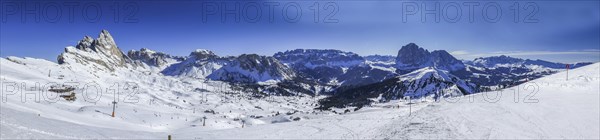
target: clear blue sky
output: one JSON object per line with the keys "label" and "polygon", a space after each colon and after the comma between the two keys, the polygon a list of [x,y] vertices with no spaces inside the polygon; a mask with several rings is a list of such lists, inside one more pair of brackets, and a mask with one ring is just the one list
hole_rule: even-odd
{"label": "clear blue sky", "polygon": [[[402,45],[413,42],[429,50],[444,49],[461,59],[471,59],[478,57],[504,54],[522,58],[541,59],[562,62],[600,61],[600,1],[549,1],[517,2],[519,6],[518,22],[514,22],[515,17],[514,2],[502,1],[486,1],[471,3],[463,1],[429,1],[425,2],[357,0],[333,3],[328,5],[327,1],[239,1],[240,7],[237,12],[248,17],[236,22],[233,14],[225,15],[225,22],[221,22],[222,7],[218,7],[215,15],[208,15],[204,23],[202,14],[210,14],[213,4],[233,9],[237,1],[197,2],[189,0],[181,1],[154,0],[136,1],[116,1],[119,5],[115,6],[113,2],[93,1],[31,1],[24,3],[17,1],[3,1],[0,6],[0,19],[7,19],[0,22],[0,53],[2,57],[11,56],[43,58],[53,61],[68,46],[73,46],[86,35],[97,37],[100,30],[107,29],[114,37],[119,47],[125,51],[144,47],[175,55],[187,55],[194,49],[209,49],[220,55],[237,55],[245,53],[254,53],[264,55],[271,55],[277,52],[299,48],[324,49],[336,49],[355,52],[361,55],[379,54],[386,55],[395,55]],[[422,6],[430,10],[435,9],[436,3],[440,3],[440,21],[436,23],[434,15],[425,14],[425,22],[421,21]],[[37,15],[42,15],[40,22],[35,22],[33,14],[25,14],[25,23],[22,22],[23,4],[30,9],[35,9],[35,4],[40,4]],[[302,9],[302,15],[298,21],[293,23],[287,22],[282,15],[286,13],[290,19],[295,15],[294,4]],[[98,13],[102,14],[97,22],[86,22],[83,11],[87,5],[88,17],[93,17]],[[498,5],[502,13],[499,20],[495,22],[486,21],[484,14],[492,20],[497,10],[493,7]],[[269,8],[265,5],[280,4],[274,7],[274,23],[269,22]],[[314,2],[319,3],[319,23],[314,23]],[[338,11],[329,19],[336,19],[338,23],[322,23],[337,6]],[[126,23],[122,20],[136,8],[133,23]],[[469,21],[469,8],[465,4],[480,4],[473,8],[473,22]],[[54,23],[48,22],[57,15],[56,7],[61,8],[61,18]],[[114,22],[115,17],[114,6],[120,9],[119,22]],[[74,7],[73,23],[69,21],[69,7]],[[254,24],[247,20],[257,15],[262,15]],[[102,12],[94,12],[93,3],[97,3]],[[460,6],[460,18],[453,20],[457,15],[456,5]],[[260,13],[256,13],[255,5],[260,5]],[[415,5],[420,9],[416,12],[412,9]],[[288,13],[283,12],[286,4]],[[525,18],[531,23],[524,23]],[[15,3],[21,7],[15,8]]]}

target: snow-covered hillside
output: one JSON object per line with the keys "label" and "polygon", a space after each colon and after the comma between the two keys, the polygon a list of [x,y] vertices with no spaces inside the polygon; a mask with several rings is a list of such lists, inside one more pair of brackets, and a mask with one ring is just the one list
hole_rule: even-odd
{"label": "snow-covered hillside", "polygon": [[471,94],[477,91],[477,87],[475,84],[464,81],[451,74],[447,71],[441,70],[431,67],[426,67],[415,71],[376,83],[349,89],[340,89],[333,95],[321,100],[319,109],[330,109],[333,107],[341,108],[350,107],[356,107],[361,108],[365,106],[368,106],[375,102],[387,102],[402,99],[406,97],[414,98],[430,98],[435,99],[446,98],[456,96],[461,96]]}
{"label": "snow-covered hillside", "polygon": [[[62,100],[53,103],[43,100],[34,103],[33,94],[27,94],[25,103],[21,102],[21,95],[10,89],[3,89],[2,95],[7,99],[0,107],[2,138],[166,138],[168,134],[177,139],[201,139],[246,138],[250,139],[271,138],[330,138],[335,139],[382,138],[472,138],[476,139],[499,138],[536,138],[599,139],[599,125],[600,63],[569,71],[570,80],[565,80],[565,72],[530,81],[521,85],[502,90],[502,96],[496,99],[497,91],[477,94],[456,98],[445,98],[439,102],[428,100],[413,100],[414,104],[410,105],[400,100],[383,103],[377,103],[357,111],[335,114],[311,110],[316,102],[316,98],[306,97],[283,97],[273,96],[259,100],[251,100],[248,96],[223,94],[236,91],[218,89],[219,82],[200,83],[192,81],[178,82],[168,78],[143,74],[131,75],[151,82],[139,82],[141,92],[137,103],[118,102],[115,119],[110,116],[113,98],[112,94],[104,94],[97,103],[92,103],[81,100],[70,102]],[[0,59],[2,70],[2,87],[10,87],[15,83],[25,82],[28,87],[36,82],[84,81],[95,76],[55,78],[66,73],[75,73],[79,75],[90,75],[67,69],[48,61],[30,58]],[[96,81],[113,81],[128,82],[128,78],[120,78],[122,73],[117,72],[117,76],[104,76]],[[191,91],[184,90],[190,85],[205,85]],[[98,82],[100,86],[110,87],[110,83]],[[23,93],[34,93],[35,89],[26,89]],[[207,117],[206,126],[203,126],[203,117]],[[517,97],[513,95],[517,90],[521,94]],[[48,78],[48,70],[52,71]]]}
{"label": "snow-covered hillside", "polygon": [[[565,81],[566,73],[560,66],[565,64],[537,60],[533,61],[504,57],[462,63],[444,50],[429,51],[411,43],[402,47],[396,56],[360,56],[355,53],[336,50],[306,50],[300,49],[278,53],[273,56],[265,56],[254,54],[244,54],[237,56],[219,56],[208,50],[198,49],[187,56],[174,56],[144,48],[123,53],[109,32],[103,29],[96,39],[86,36],[73,47],[66,47],[64,52],[58,56],[57,63],[42,59],[13,57],[0,58],[0,139],[37,138],[72,139],[138,139],[151,138],[162,139],[171,134],[174,139],[271,138],[347,138],[475,138],[598,138],[599,63],[589,65],[578,63],[579,68],[569,71],[570,79]],[[501,90],[502,94],[499,101],[493,100]],[[413,99],[409,105],[405,100],[406,96]]]}
{"label": "snow-covered hillside", "polygon": [[[198,131],[194,129],[185,129],[179,130],[175,133],[175,137],[208,139],[217,138],[246,138],[251,139],[274,138],[344,139],[404,139],[408,138],[423,139],[579,139],[600,139],[600,120],[600,62],[568,72],[570,77],[567,82],[565,72],[531,81],[521,85],[500,91],[481,93],[458,98],[447,98],[439,102],[425,101],[413,101],[411,108],[404,102],[395,102],[383,104],[363,109],[343,115],[326,117],[312,120],[273,125],[263,125],[249,128],[211,131]],[[393,108],[397,103],[401,108]],[[515,92],[519,92],[519,97],[515,96]],[[496,97],[497,93],[501,93],[501,96]],[[409,113],[410,108],[413,112]]]}
{"label": "snow-covered hillside", "polygon": [[[92,67],[61,65],[43,59],[10,57],[6,59],[0,58],[0,71],[2,82],[2,101],[0,105],[0,127],[2,131],[1,138],[150,138],[161,138],[177,129],[196,127],[205,130],[229,129],[240,127],[285,122],[331,114],[327,112],[320,113],[313,110],[320,97],[302,96],[266,96],[253,92],[246,92],[225,82],[215,81],[209,81],[163,76],[161,74],[143,71],[134,71],[127,69],[117,69],[113,72],[101,71]],[[68,101],[58,96],[70,94],[66,93],[56,93],[48,91],[54,87],[75,87],[74,92],[77,99],[73,101]],[[112,113],[112,103],[117,101],[115,118],[111,117]]]}

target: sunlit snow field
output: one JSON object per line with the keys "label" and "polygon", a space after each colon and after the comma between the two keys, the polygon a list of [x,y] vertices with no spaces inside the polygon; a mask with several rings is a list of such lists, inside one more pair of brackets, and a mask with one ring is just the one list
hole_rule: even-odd
{"label": "sunlit snow field", "polygon": [[[403,100],[380,103],[344,114],[345,108],[335,109],[339,114],[328,111],[313,110],[322,96],[273,96],[266,98],[251,98],[251,93],[232,94],[228,88],[222,88],[225,84],[215,81],[202,81],[194,79],[179,79],[134,71],[117,71],[113,74],[105,73],[90,73],[91,69],[75,69],[41,59],[25,58],[14,58],[13,62],[4,58],[0,59],[2,85],[2,99],[0,115],[1,139],[22,138],[61,138],[134,138],[138,139],[151,138],[166,139],[169,134],[175,139],[235,139],[286,138],[319,139],[366,139],[370,138],[383,139],[415,138],[504,139],[600,139],[600,123],[600,62],[569,71],[569,80],[565,80],[567,73],[561,72],[506,89],[453,98],[444,98],[438,101],[427,99],[414,99],[412,105]],[[88,88],[88,92],[78,90],[79,93],[90,93],[87,97],[94,100],[88,100],[81,95],[73,103],[34,88],[37,82],[41,86],[51,83],[66,83]],[[111,117],[114,95],[115,83],[123,90],[116,105],[115,118]],[[136,95],[129,98],[127,83],[134,83],[138,86]],[[92,94],[96,89],[101,89],[103,94]],[[194,90],[199,85],[203,90]],[[22,99],[21,92],[27,97]],[[27,88],[14,88],[19,86]],[[40,98],[38,103],[35,98]]]}

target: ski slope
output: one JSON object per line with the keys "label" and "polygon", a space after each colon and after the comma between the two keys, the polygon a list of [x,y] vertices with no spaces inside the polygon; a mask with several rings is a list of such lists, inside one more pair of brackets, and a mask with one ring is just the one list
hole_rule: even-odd
{"label": "ski slope", "polygon": [[[175,139],[258,139],[262,138],[315,139],[365,139],[370,138],[381,139],[428,138],[439,139],[445,138],[470,139],[600,139],[600,95],[600,62],[569,71],[569,81],[565,80],[566,73],[562,72],[499,91],[474,94],[469,96],[442,99],[438,103],[429,99],[413,100],[414,104],[407,104],[403,101],[393,101],[386,103],[375,104],[357,111],[343,114],[336,114],[326,111],[321,112],[312,110],[320,97],[274,97],[267,99],[252,99],[244,95],[230,95],[224,93],[232,91],[220,89],[219,82],[203,82],[196,79],[177,79],[152,73],[125,71],[117,71],[113,74],[94,71],[83,67],[64,67],[48,61],[30,58],[12,58],[13,60],[0,59],[2,82],[2,96],[7,100],[0,103],[0,139],[33,138],[78,139],[87,138],[110,139],[163,139],[170,135]],[[86,102],[81,98],[74,102],[61,101],[53,103],[43,102],[34,102],[30,93],[26,96],[27,102],[23,103],[19,95],[5,92],[4,88],[7,84],[23,82],[30,86],[37,82],[43,83],[54,82],[83,82],[96,81],[102,88],[109,88],[115,83],[135,82],[140,87],[139,102],[134,104],[119,103],[117,107],[117,118],[110,117],[114,95],[108,94],[102,96],[100,102],[94,103]],[[187,86],[202,85],[203,92],[190,91]],[[202,117],[207,117],[206,126],[202,126]],[[241,122],[234,119],[245,120],[244,129]],[[65,78],[57,79],[58,74],[63,74]],[[211,109],[216,113],[204,113]],[[261,118],[254,118],[249,116],[264,116]],[[340,113],[345,109],[335,109]],[[292,118],[302,118],[293,122]]]}
{"label": "ski slope", "polygon": [[[312,113],[317,101],[320,97],[281,97],[277,96],[265,99],[251,99],[252,94],[246,93],[232,94],[233,90],[225,83],[217,81],[207,81],[196,79],[179,79],[150,72],[131,71],[127,69],[118,69],[114,72],[99,71],[81,65],[69,66],[60,65],[43,59],[11,57],[7,59],[0,58],[0,71],[2,83],[2,100],[0,104],[0,138],[29,138],[82,139],[92,138],[107,139],[124,139],[163,138],[172,131],[177,129],[202,126],[202,118],[207,117],[206,125],[200,129],[210,130],[227,129],[241,127],[240,119],[247,120],[246,126],[269,124],[275,121],[284,122],[291,121],[288,117],[307,117],[318,116],[332,113]],[[53,84],[75,85],[79,87],[76,91],[77,101],[70,102],[60,98],[54,93],[47,92],[45,86]],[[132,87],[125,86],[129,83],[135,83],[138,90],[133,98],[129,97]],[[117,100],[115,117],[111,117],[112,109],[112,102]],[[90,87],[88,92],[82,88],[89,84],[99,87]],[[86,97],[99,100],[87,100]],[[250,116],[261,116],[261,118],[254,118]],[[274,115],[279,112],[283,115]],[[130,100],[135,102],[126,102]]]}
{"label": "ski slope", "polygon": [[[413,105],[413,112],[409,116],[407,105],[402,103],[400,109],[387,108],[384,106],[365,109],[345,115],[332,116],[313,120],[270,125],[263,125],[249,128],[208,131],[198,131],[194,129],[184,129],[175,131],[174,137],[206,139],[223,138],[246,138],[250,139],[273,138],[343,139],[441,139],[583,139],[600,139],[600,123],[600,100],[600,62],[592,65],[569,71],[569,80],[567,81],[565,72],[559,73],[525,83],[521,85],[499,91],[481,93],[458,98],[449,98],[437,102],[423,101]],[[517,90],[520,94],[515,94]]]}
{"label": "ski slope", "polygon": [[435,138],[486,139],[600,139],[600,132],[600,95],[600,64],[596,63],[585,67],[569,71],[569,80],[566,80],[566,71],[535,80],[510,88],[499,91],[481,93],[460,98],[444,100],[440,103],[434,103],[416,112],[414,116],[406,119],[397,121],[382,130],[382,135],[374,137],[379,138]]}

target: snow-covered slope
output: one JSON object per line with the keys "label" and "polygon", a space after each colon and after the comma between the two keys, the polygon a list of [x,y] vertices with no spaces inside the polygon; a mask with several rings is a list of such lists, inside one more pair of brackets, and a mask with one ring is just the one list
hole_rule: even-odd
{"label": "snow-covered slope", "polygon": [[[501,88],[516,85],[527,81],[528,80],[539,78],[551,74],[562,71],[566,69],[566,64],[562,63],[558,63],[541,60],[535,60],[515,58],[513,57],[501,55],[502,56],[483,57],[474,59],[473,61],[464,61],[466,65],[466,69],[463,71],[458,71],[454,74],[463,79],[471,81],[480,85],[492,88]],[[592,63],[576,63],[574,64],[569,64],[571,69],[591,64]]]}
{"label": "snow-covered slope", "polygon": [[[598,117],[599,63],[569,71],[570,80],[563,80],[564,72],[540,79],[532,80],[552,72],[533,70],[533,65],[489,68],[467,65],[466,69],[456,70],[464,65],[444,51],[429,52],[412,43],[402,48],[395,60],[382,56],[375,56],[365,59],[353,53],[334,50],[312,50],[306,59],[303,51],[279,56],[282,60],[299,60],[293,62],[283,63],[275,57],[246,54],[235,57],[220,57],[209,51],[199,49],[184,57],[172,56],[147,49],[131,51],[125,55],[118,47],[110,34],[103,29],[97,39],[86,37],[74,47],[68,47],[58,58],[58,63],[41,59],[12,57],[0,58],[0,119],[0,139],[29,138],[47,138],[66,139],[99,138],[139,139],[148,138],[162,139],[171,134],[177,139],[208,138],[401,138],[597,138]],[[481,80],[508,82],[502,98],[508,97],[509,101],[487,102],[477,101],[484,95],[492,97],[496,92],[477,94],[479,81],[474,77],[485,77]],[[514,92],[532,91],[538,84],[538,93],[514,96]],[[409,105],[401,99],[408,96],[422,101]],[[113,101],[117,102],[115,111],[116,116],[112,118]],[[538,99],[536,103],[530,103],[532,98]],[[315,80],[325,77],[325,82]],[[439,99],[442,103],[431,103]],[[544,74],[531,76],[537,72]],[[466,74],[472,77],[462,78]]]}
{"label": "snow-covered slope", "polygon": [[[473,61],[465,61],[466,64],[478,67],[492,68],[505,67],[526,67],[537,68],[558,69],[565,69],[566,67],[564,63],[548,62],[550,61],[539,60],[523,59],[511,57],[509,56],[502,55],[500,56],[482,57],[474,59]],[[570,68],[575,68],[583,66],[590,64],[591,63],[576,63],[574,64],[570,64]]]}
{"label": "snow-covered slope", "polygon": [[[452,138],[485,139],[600,139],[600,100],[600,62],[569,71],[569,80],[566,80],[566,71],[538,79],[510,88],[499,91],[487,92],[459,98],[445,100],[441,103],[437,103],[418,111],[410,120],[399,121],[397,125],[388,131],[389,134],[380,138]],[[421,123],[415,126],[410,123]]]}
{"label": "snow-covered slope", "polygon": [[[40,59],[9,57],[8,59],[0,58],[0,72],[2,101],[0,105],[0,128],[2,129],[1,138],[56,138],[60,139],[71,138],[79,139],[84,138],[125,138],[129,139],[154,138],[162,138],[178,129],[192,127],[200,127],[205,130],[236,128],[242,125],[241,119],[246,120],[246,127],[257,125],[291,121],[293,118],[315,116],[312,108],[316,107],[317,100],[322,97],[299,96],[274,96],[267,98],[260,93],[243,91],[225,82],[190,79],[183,79],[127,69],[117,69],[110,73],[91,72],[95,68],[89,65],[85,66],[60,65],[52,62]],[[77,99],[73,101],[67,101],[58,95],[69,95],[69,93],[56,93],[48,91],[54,87],[64,87],[76,87],[72,91]],[[112,109],[112,102],[117,100],[116,117],[111,117]],[[205,116],[207,121],[202,121]]]}
{"label": "snow-covered slope", "polygon": [[[600,63],[596,63],[569,72],[570,80],[564,80],[566,76],[564,72],[528,82],[519,86],[503,90],[502,95],[495,99],[497,92],[482,93],[456,98],[449,98],[442,100],[438,103],[430,101],[418,102],[409,106],[404,102],[395,102],[377,105],[341,115],[326,117],[299,122],[295,122],[272,125],[264,125],[240,129],[234,129],[211,131],[200,131],[194,128],[177,130],[174,136],[180,138],[196,138],[203,139],[226,138],[269,139],[276,138],[295,139],[299,138],[310,139],[466,139],[600,139],[600,120]],[[516,103],[514,94],[516,90],[521,93]]]}
{"label": "snow-covered slope", "polygon": [[[477,89],[475,84],[464,81],[452,75],[447,71],[441,70],[431,67],[426,67],[406,74],[385,80],[381,82],[345,89],[340,89],[334,93],[334,95],[321,100],[319,109],[330,109],[334,107],[342,108],[351,106],[356,107],[370,106],[373,102],[387,102],[391,100],[397,100],[405,97],[418,98],[429,98],[438,99],[444,97],[460,96],[475,93]],[[377,100],[370,100],[373,98],[377,98]]]}

